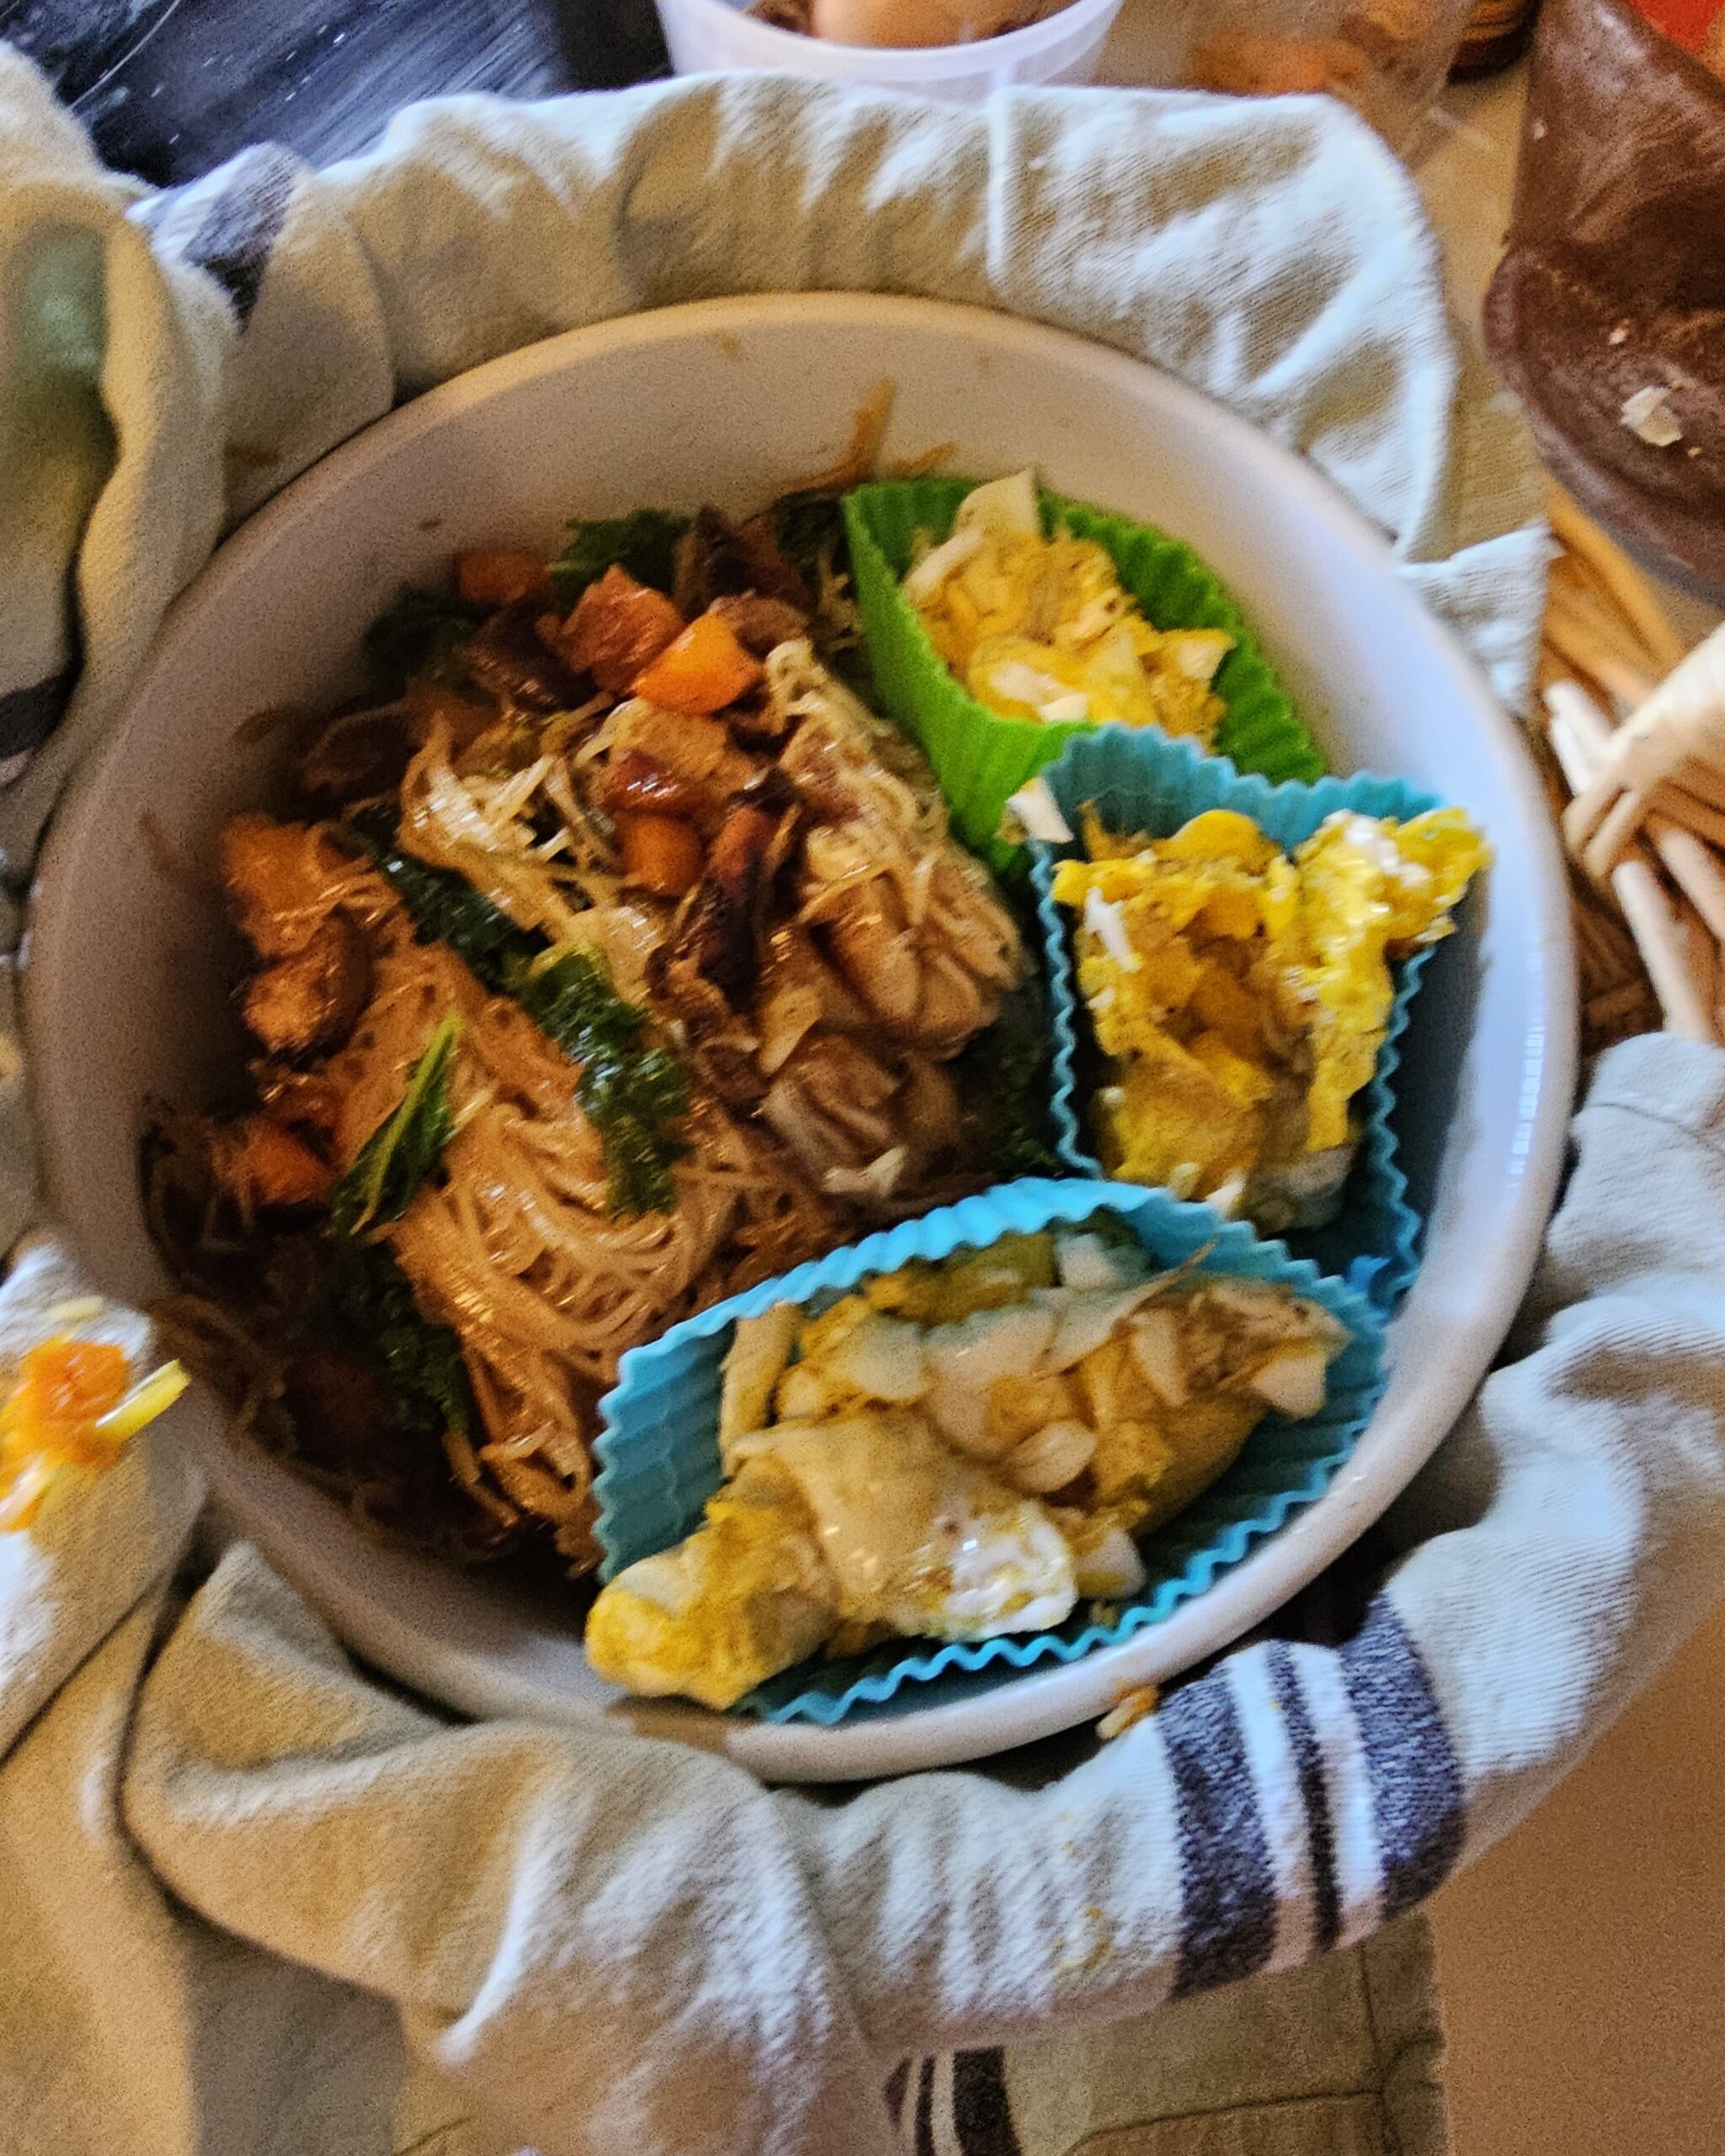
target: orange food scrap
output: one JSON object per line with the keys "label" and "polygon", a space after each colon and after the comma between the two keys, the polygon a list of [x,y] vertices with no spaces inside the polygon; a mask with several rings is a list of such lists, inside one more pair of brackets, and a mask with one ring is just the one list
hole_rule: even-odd
{"label": "orange food scrap", "polygon": [[614,817],[628,879],[661,897],[681,897],[699,880],[704,851],[699,835],[690,823],[670,817],[649,814],[622,813]]}
{"label": "orange food scrap", "polygon": [[485,606],[506,606],[528,599],[547,597],[553,586],[546,565],[538,557],[524,550],[496,548],[474,550],[457,554],[454,564],[457,595],[465,603]]}
{"label": "orange food scrap", "polygon": [[1119,1737],[1154,1712],[1159,1700],[1158,1688],[1153,1684],[1143,1684],[1123,1690],[1108,1712],[1097,1722],[1096,1733],[1100,1740],[1106,1742]]}
{"label": "orange food scrap", "polygon": [[27,1350],[13,1369],[10,1388],[0,1401],[0,1532],[21,1530],[31,1525],[56,1476],[67,1470],[98,1474],[111,1464],[127,1439],[178,1397],[187,1380],[178,1364],[168,1364],[129,1394],[129,1364],[123,1349],[111,1343],[55,1336]]}
{"label": "orange food scrap", "polygon": [[99,1417],[118,1404],[127,1386],[127,1362],[123,1349],[110,1343],[64,1338],[46,1340],[25,1353],[13,1403],[20,1417],[48,1423],[84,1423]]}

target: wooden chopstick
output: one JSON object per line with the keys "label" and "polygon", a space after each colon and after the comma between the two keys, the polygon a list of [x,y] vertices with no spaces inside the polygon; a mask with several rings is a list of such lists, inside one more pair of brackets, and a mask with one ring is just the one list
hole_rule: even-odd
{"label": "wooden chopstick", "polygon": [[1588,565],[1608,588],[1619,611],[1632,624],[1653,664],[1656,675],[1670,671],[1686,656],[1686,647],[1664,616],[1642,576],[1623,552],[1554,484],[1547,488],[1547,516],[1554,531],[1569,552]]}
{"label": "wooden chopstick", "polygon": [[1706,840],[1713,846],[1725,848],[1725,814],[1704,804],[1671,780],[1656,785],[1648,795],[1648,806],[1673,823]]}
{"label": "wooden chopstick", "polygon": [[1637,671],[1636,662],[1647,655],[1631,629],[1620,617],[1609,614],[1593,590],[1555,576],[1549,590],[1548,607],[1552,618],[1561,626],[1566,627],[1628,670]]}
{"label": "wooden chopstick", "polygon": [[[1682,918],[1667,896],[1653,865],[1639,845],[1632,845],[1609,871],[1609,883],[1643,960],[1669,1030],[1685,1038],[1717,1043],[1722,1038],[1716,1029],[1714,965],[1709,954],[1705,970],[1691,946]],[[1567,781],[1577,796],[1584,793],[1610,742],[1611,725],[1576,684],[1552,683],[1544,693],[1550,718],[1548,738]]]}
{"label": "wooden chopstick", "polygon": [[[1647,839],[1713,936],[1725,944],[1725,868],[1700,838],[1664,807],[1671,789],[1657,789],[1642,826]],[[1562,716],[1577,745],[1578,769],[1594,771],[1609,748],[1611,730],[1607,721],[1575,684],[1556,683],[1546,691],[1548,708]],[[1602,838],[1613,819],[1609,815],[1598,835]]]}
{"label": "wooden chopstick", "polygon": [[1573,673],[1594,680],[1626,709],[1633,709],[1646,699],[1652,685],[1645,675],[1604,651],[1569,620],[1547,620],[1544,641]]}
{"label": "wooden chopstick", "polygon": [[1690,757],[1683,760],[1670,774],[1672,780],[1685,791],[1715,809],[1725,814],[1725,776],[1697,758]]}

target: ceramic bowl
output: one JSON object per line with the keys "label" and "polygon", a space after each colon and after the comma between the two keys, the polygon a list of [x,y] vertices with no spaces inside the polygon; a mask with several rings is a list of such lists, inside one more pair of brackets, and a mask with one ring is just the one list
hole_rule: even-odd
{"label": "ceramic bowl", "polygon": [[1550,818],[1515,730],[1466,655],[1396,575],[1382,538],[1305,464],[1224,410],[1149,366],[1059,332],[984,312],[879,296],[811,295],[704,302],[580,330],[510,355],[415,400],[327,457],[232,536],[176,606],[120,723],[77,780],[51,835],[32,905],[24,1011],[47,1190],[87,1262],[109,1292],[147,1303],[164,1285],[138,1202],[136,1149],[145,1098],[211,1099],[235,1077],[243,1046],[227,995],[239,953],[208,877],[222,820],[269,798],[274,750],[252,714],[350,690],[360,633],[403,582],[439,575],[453,548],[504,542],[553,546],[565,520],[651,504],[750,507],[836,460],[858,408],[883,375],[899,385],[889,453],[952,442],[954,468],[988,474],[1034,463],[1050,487],[1156,523],[1195,547],[1231,590],[1337,769],[1393,772],[1474,813],[1498,856],[1467,927],[1437,953],[1407,1039],[1398,1109],[1402,1148],[1429,1225],[1423,1267],[1390,1332],[1391,1381],[1348,1465],[1319,1498],[1225,1578],[1159,1625],[1076,1663],[881,1709],[828,1729],[624,1702],[587,1668],[574,1614],[558,1598],[373,1545],[334,1503],[225,1433],[218,1404],[202,1395],[185,1420],[228,1514],[372,1663],[458,1709],[586,1723],[603,1716],[724,1751],[768,1779],[847,1779],[928,1767],[988,1754],[1100,1715],[1124,1686],[1168,1677],[1254,1626],[1336,1556],[1407,1486],[1481,1380],[1526,1286],[1555,1188],[1573,1079],[1573,969],[1565,887]]}

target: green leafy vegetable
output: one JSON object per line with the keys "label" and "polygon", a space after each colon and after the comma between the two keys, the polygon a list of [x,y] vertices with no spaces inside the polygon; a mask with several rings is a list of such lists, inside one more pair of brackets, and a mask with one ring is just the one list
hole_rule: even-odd
{"label": "green leafy vegetable", "polygon": [[541,1028],[573,1055],[596,1049],[611,1054],[628,1051],[644,1022],[646,1012],[617,995],[601,958],[589,952],[572,950],[547,963],[534,959],[524,964],[513,958],[505,963],[505,987]]}
{"label": "green leafy vegetable", "polygon": [[382,684],[398,692],[411,677],[426,675],[448,685],[460,680],[464,647],[483,616],[483,610],[466,605],[451,595],[407,586],[367,632],[364,642],[365,652]]}
{"label": "green leafy vegetable", "polygon": [[456,872],[435,867],[398,850],[395,809],[387,806],[360,811],[344,825],[403,899],[421,941],[444,942],[461,957],[482,983],[494,992],[505,992],[505,968],[510,961],[531,962],[542,947],[540,939],[519,927]]}
{"label": "green leafy vegetable", "polygon": [[688,1110],[687,1081],[681,1063],[667,1051],[637,1045],[648,1014],[617,995],[602,958],[590,952],[566,952],[552,959],[542,938],[519,928],[455,873],[433,867],[399,851],[390,812],[365,811],[346,826],[403,899],[421,939],[443,942],[456,952],[485,986],[516,1001],[546,1034],[580,1066],[575,1097],[601,1137],[606,1153],[611,1208],[617,1214],[669,1209],[675,1199],[668,1169],[685,1150],[664,1128]]}
{"label": "green leafy vegetable", "polygon": [[800,573],[817,601],[811,632],[824,663],[862,700],[879,707],[867,648],[846,607],[830,605],[831,578],[844,579],[849,568],[848,541],[843,518],[841,493],[830,488],[809,488],[785,494],[772,505],[779,549]]}
{"label": "green leafy vegetable", "polygon": [[451,1329],[426,1317],[419,1307],[410,1283],[386,1245],[332,1240],[330,1262],[310,1316],[313,1334],[361,1360],[387,1386],[404,1423],[441,1432],[450,1427],[466,1433],[478,1423],[477,1412],[458,1339]]}
{"label": "green leafy vegetable", "polygon": [[773,505],[779,549],[803,575],[812,590],[819,590],[821,568],[841,568],[848,557],[840,492],[827,488],[793,492],[780,498]]}
{"label": "green leafy vegetable", "polygon": [[581,1066],[575,1097],[601,1139],[606,1155],[611,1209],[617,1214],[667,1209],[674,1201],[669,1167],[686,1149],[667,1134],[665,1126],[687,1113],[688,1093],[686,1073],[675,1058],[663,1050],[635,1045],[648,1014],[617,995],[602,960],[593,953],[575,951],[544,961],[505,960],[505,986],[537,1025]]}
{"label": "green leafy vegetable", "polygon": [[674,579],[674,557],[676,542],[689,528],[690,519],[660,510],[643,509],[621,518],[573,523],[564,550],[548,566],[558,606],[567,610],[611,566],[618,565],[638,580],[669,594]]}
{"label": "green leafy vegetable", "polygon": [[961,1098],[969,1102],[976,1150],[1001,1181],[1024,1176],[1060,1176],[1066,1173],[1054,1147],[1046,1104],[1050,1044],[1045,1001],[1039,984],[1033,980],[1008,997],[994,1024],[975,1037],[949,1066]]}
{"label": "green leafy vegetable", "polygon": [[352,1237],[368,1226],[400,1219],[419,1188],[435,1168],[456,1128],[448,1091],[449,1072],[460,1030],[459,1016],[451,1011],[437,1027],[413,1070],[402,1102],[365,1143],[351,1166],[336,1185],[330,1201],[330,1223],[337,1233]]}

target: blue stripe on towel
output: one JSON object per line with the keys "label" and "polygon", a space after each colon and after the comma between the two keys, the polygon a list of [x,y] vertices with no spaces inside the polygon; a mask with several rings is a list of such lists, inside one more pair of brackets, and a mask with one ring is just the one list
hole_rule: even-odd
{"label": "blue stripe on towel", "polygon": [[1283,1715],[1287,1737],[1306,1816],[1312,1879],[1314,1953],[1326,1952],[1335,1945],[1340,1931],[1340,1900],[1337,1877],[1335,1839],[1320,1744],[1291,1654],[1285,1642],[1274,1641],[1267,1650],[1274,1694]]}
{"label": "blue stripe on towel", "polygon": [[936,2061],[933,2057],[926,2057],[920,2063],[914,2117],[914,2156],[936,2156],[933,2137],[933,2084]]}
{"label": "blue stripe on towel", "polygon": [[1176,1692],[1156,1717],[1174,1780],[1179,1828],[1183,1928],[1173,1989],[1176,1997],[1237,1980],[1265,1967],[1274,1951],[1277,1927],[1275,1887],[1266,1835],[1231,1684],[1220,1672]]}
{"label": "blue stripe on towel", "polygon": [[1370,1784],[1374,1825],[1383,1870],[1381,1919],[1386,1923],[1423,1901],[1446,1878],[1460,1855],[1464,1836],[1465,1807],[1461,1774],[1423,1657],[1386,1593],[1377,1594],[1359,1630],[1339,1651],[1343,1678],[1358,1726]]}
{"label": "blue stripe on towel", "polygon": [[961,2156],[1021,2156],[1021,2148],[1012,2117],[1002,2052],[996,2048],[954,2053],[952,2062],[953,2114],[954,2137]]}
{"label": "blue stripe on towel", "polygon": [[242,330],[249,321],[271,252],[280,234],[302,166],[297,159],[279,145],[265,142],[244,151],[228,163],[208,184],[216,189],[196,227],[174,248],[181,259],[206,271],[226,292]]}

